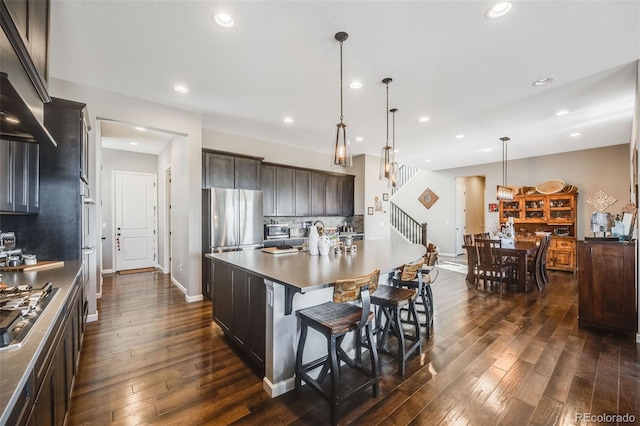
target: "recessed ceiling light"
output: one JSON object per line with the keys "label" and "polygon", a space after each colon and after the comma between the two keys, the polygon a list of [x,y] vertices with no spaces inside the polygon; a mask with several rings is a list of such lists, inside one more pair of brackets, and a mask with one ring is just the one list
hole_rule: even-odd
{"label": "recessed ceiling light", "polygon": [[137,146],[139,144],[136,142],[129,142],[130,146],[131,145]]}
{"label": "recessed ceiling light", "polygon": [[283,122],[287,124],[291,124],[293,123],[293,119],[290,117],[285,117],[283,121],[285,121]]}
{"label": "recessed ceiling light", "polygon": [[496,4],[491,8],[486,11],[485,16],[488,19],[495,19],[503,16],[507,14],[511,9],[513,5],[511,1],[505,1]]}
{"label": "recessed ceiling light", "polygon": [[577,132],[571,134],[568,136],[572,137],[576,137],[581,136],[581,133]]}
{"label": "recessed ceiling light", "polygon": [[548,77],[547,78],[543,78],[535,81],[531,84],[534,86],[543,86],[552,82],[554,78]]}
{"label": "recessed ceiling light", "polygon": [[398,153],[401,152],[397,149],[394,149],[393,151],[394,153]]}
{"label": "recessed ceiling light", "polygon": [[428,118],[430,117],[424,116],[419,118],[419,122],[427,122],[431,119]]}
{"label": "recessed ceiling light", "polygon": [[464,138],[464,134],[459,134],[454,137],[458,139]]}
{"label": "recessed ceiling light", "polygon": [[177,85],[173,87],[176,92],[182,93],[186,93],[190,90],[184,86],[180,85]]}
{"label": "recessed ceiling light", "polygon": [[5,116],[5,121],[7,121],[15,124],[19,124],[20,122],[19,120],[13,117],[7,116]]}
{"label": "recessed ceiling light", "polygon": [[423,161],[427,162],[431,162],[431,159],[426,159]]}
{"label": "recessed ceiling light", "polygon": [[234,26],[235,22],[234,18],[230,15],[226,13],[222,12],[214,14],[213,19],[216,24],[222,27],[228,28]]}
{"label": "recessed ceiling light", "polygon": [[565,110],[561,110],[555,113],[556,116],[560,116],[568,114],[571,111]]}
{"label": "recessed ceiling light", "polygon": [[491,152],[493,150],[490,148],[486,148],[481,151],[487,152]]}
{"label": "recessed ceiling light", "polygon": [[362,87],[362,83],[358,81],[354,81],[349,84],[350,89],[351,88],[354,89],[358,89]]}
{"label": "recessed ceiling light", "polygon": [[141,131],[146,131],[147,129],[145,127],[139,126],[135,126],[135,129]]}
{"label": "recessed ceiling light", "polygon": [[365,139],[363,137],[359,136],[355,138],[355,141],[357,142],[361,142]]}

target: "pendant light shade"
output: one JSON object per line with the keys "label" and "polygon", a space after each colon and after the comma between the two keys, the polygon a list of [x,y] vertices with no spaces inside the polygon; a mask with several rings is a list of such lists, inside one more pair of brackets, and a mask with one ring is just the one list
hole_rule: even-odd
{"label": "pendant light shade", "polygon": [[508,137],[499,138],[502,142],[502,185],[497,185],[497,200],[504,201],[509,201],[513,200],[515,193],[514,188],[507,186],[507,142],[511,139]]}
{"label": "pendant light shade", "polygon": [[380,179],[388,179],[390,185],[392,173],[392,165],[394,162],[395,156],[392,148],[389,144],[389,84],[393,80],[390,78],[386,78],[381,81],[386,85],[386,141],[385,145],[382,149],[381,153],[380,168]]}
{"label": "pendant light shade", "polygon": [[343,75],[342,52],[343,42],[347,40],[348,36],[347,32],[339,32],[335,34],[335,38],[340,44],[340,121],[337,125],[334,133],[335,137],[332,144],[332,157],[331,167],[347,168],[352,166],[352,159],[350,149],[350,145],[347,134],[347,124],[343,122]]}

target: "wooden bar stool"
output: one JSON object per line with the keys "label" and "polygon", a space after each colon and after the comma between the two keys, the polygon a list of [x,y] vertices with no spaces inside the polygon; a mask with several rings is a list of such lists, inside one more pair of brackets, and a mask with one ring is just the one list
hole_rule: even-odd
{"label": "wooden bar stool", "polygon": [[[416,290],[417,292],[416,309],[418,314],[425,316],[425,321],[419,324],[425,327],[425,331],[426,339],[429,340],[433,322],[433,314],[434,310],[433,303],[433,296],[430,284],[430,274],[421,274],[421,267],[416,271],[404,268],[408,265],[404,265],[397,275],[391,278],[392,284],[397,287],[404,287]],[[423,260],[411,265],[423,265]],[[402,311],[409,313],[406,308],[401,308]]]}
{"label": "wooden bar stool", "polygon": [[[371,303],[379,307],[376,320],[377,336],[377,351],[397,358],[401,375],[405,376],[405,362],[412,353],[420,354],[421,350],[420,324],[416,307],[416,298],[422,287],[422,281],[420,271],[422,267],[422,262],[413,264],[405,264],[402,269],[404,274],[412,274],[417,277],[420,282],[418,289],[412,289],[388,286],[387,285],[379,286],[375,294],[371,295]],[[397,339],[397,349],[388,349],[387,344],[390,331]],[[402,324],[409,324],[413,326],[414,330],[412,335],[406,334]],[[408,313],[407,319],[402,319],[400,314],[402,309],[406,309]],[[385,321],[383,326],[382,320],[383,315]]]}
{"label": "wooden bar stool", "polygon": [[[353,279],[339,280],[334,283],[333,301],[301,310],[296,312],[301,322],[301,332],[297,350],[295,386],[299,391],[303,380],[330,403],[332,425],[337,423],[337,413],[339,406],[344,400],[358,392],[372,386],[373,396],[377,398],[379,388],[378,365],[378,355],[373,339],[372,323],[375,315],[370,310],[370,294],[377,290],[380,270],[376,269],[371,274]],[[303,354],[309,326],[327,338],[328,355],[303,364]],[[350,332],[355,332],[356,359],[350,358],[341,346],[343,339]],[[369,369],[360,363],[363,327],[366,335],[365,345],[369,348],[371,365]],[[348,380],[340,381],[342,361],[356,374],[348,374]],[[347,302],[361,300],[361,307]],[[312,377],[309,373],[319,370],[318,376]],[[325,380],[328,375],[330,379],[328,384]]]}

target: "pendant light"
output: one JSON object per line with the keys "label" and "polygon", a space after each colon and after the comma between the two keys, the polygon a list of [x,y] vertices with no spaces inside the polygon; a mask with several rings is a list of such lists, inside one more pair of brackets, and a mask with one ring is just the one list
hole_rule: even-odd
{"label": "pendant light", "polygon": [[331,163],[331,167],[347,168],[352,166],[352,159],[350,149],[350,144],[347,137],[347,132],[346,130],[347,124],[343,122],[343,78],[342,55],[343,42],[348,39],[348,34],[345,32],[339,32],[335,34],[335,38],[340,44],[340,123],[336,124],[335,140],[333,144],[333,159]]}
{"label": "pendant light", "polygon": [[385,145],[382,149],[381,153],[380,174],[380,179],[390,179],[391,175],[391,170],[394,157],[393,153],[392,148],[389,144],[389,84],[393,80],[390,78],[386,78],[381,81],[386,85],[386,141]]}
{"label": "pendant light", "polygon": [[396,148],[395,139],[395,115],[398,110],[397,108],[394,108],[389,111],[392,113],[392,160],[391,164],[390,173],[389,183],[391,187],[395,188],[397,184],[397,178],[399,166],[395,159]]}
{"label": "pendant light", "polygon": [[509,201],[513,200],[515,193],[514,189],[508,186],[507,185],[507,142],[511,139],[508,137],[503,137],[499,139],[502,141],[502,152],[503,156],[502,161],[502,185],[497,185],[497,200],[505,201]]}

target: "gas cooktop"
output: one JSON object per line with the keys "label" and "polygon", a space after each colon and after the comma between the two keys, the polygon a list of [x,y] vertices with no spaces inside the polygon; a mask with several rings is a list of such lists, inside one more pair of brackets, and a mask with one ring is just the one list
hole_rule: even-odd
{"label": "gas cooktop", "polygon": [[0,289],[0,351],[13,348],[20,347],[22,343],[26,338],[29,332],[50,301],[57,292],[59,288],[53,288],[52,283],[47,283],[39,288],[35,288],[29,285],[22,285]]}

